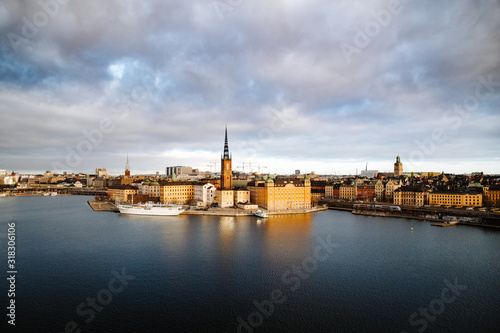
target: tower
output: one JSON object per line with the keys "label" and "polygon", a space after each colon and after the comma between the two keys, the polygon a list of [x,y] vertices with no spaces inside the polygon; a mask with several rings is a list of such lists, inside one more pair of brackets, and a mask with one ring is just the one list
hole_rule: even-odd
{"label": "tower", "polygon": [[394,176],[397,177],[401,176],[403,173],[403,165],[400,160],[400,156],[398,154],[396,161],[396,163],[394,165]]}
{"label": "tower", "polygon": [[232,154],[229,153],[228,142],[227,129],[226,125],[225,132],[225,138],[224,151],[222,156],[221,154],[221,184],[220,189],[232,189],[233,185],[232,168]]}
{"label": "tower", "polygon": [[125,177],[130,177],[130,167],[129,162],[128,155],[127,153],[127,158],[125,170]]}

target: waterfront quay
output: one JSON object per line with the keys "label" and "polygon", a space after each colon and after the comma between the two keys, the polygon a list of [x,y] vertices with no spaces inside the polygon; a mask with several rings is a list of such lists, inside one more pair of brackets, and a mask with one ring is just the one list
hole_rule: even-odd
{"label": "waterfront quay", "polygon": [[[245,210],[238,208],[221,208],[213,207],[208,210],[188,209],[184,211],[181,215],[197,215],[220,216],[230,216],[234,217],[245,216],[253,216],[256,212],[256,210]],[[300,214],[307,214],[325,210],[329,207],[319,206],[317,207],[313,207],[309,209],[283,210],[278,210],[274,211],[264,210],[267,215],[277,215]],[[115,204],[109,201],[89,200],[88,203],[91,208],[95,211],[119,212],[119,211]]]}
{"label": "waterfront quay", "polygon": [[356,215],[413,219],[442,223],[449,225],[461,224],[479,226],[487,226],[500,228],[500,214],[496,212],[470,211],[463,209],[456,209],[443,207],[425,206],[421,207],[406,205],[400,205],[395,207],[400,207],[401,211],[392,211],[388,208],[395,205],[385,204],[370,204],[332,201],[328,203],[329,209],[335,210],[350,211]]}
{"label": "waterfront quay", "polygon": [[95,211],[102,211],[119,212],[118,208],[112,203],[108,201],[103,201],[89,200],[87,202],[91,208]]}
{"label": "waterfront quay", "polygon": [[[213,208],[209,211],[201,210],[187,210],[180,214],[183,215],[200,215],[223,216],[253,216],[256,211],[246,211],[241,209],[235,208]],[[268,216],[276,215],[302,214],[307,214],[321,211],[329,209],[326,207],[315,207],[308,209],[284,210],[271,211],[265,210],[264,211]]]}

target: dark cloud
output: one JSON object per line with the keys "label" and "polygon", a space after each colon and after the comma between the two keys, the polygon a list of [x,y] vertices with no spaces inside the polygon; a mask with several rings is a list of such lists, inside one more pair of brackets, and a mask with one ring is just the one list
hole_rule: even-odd
{"label": "dark cloud", "polygon": [[[500,4],[496,1],[455,1],[451,3],[401,0],[396,13],[391,13],[389,2],[335,1],[243,1],[203,0],[186,2],[164,1],[67,1],[47,0],[45,11],[37,1],[2,0],[0,4],[0,132],[0,168],[30,171],[52,169],[57,162],[71,170],[89,171],[102,166],[120,173],[127,152],[136,171],[162,171],[167,164],[186,164],[208,170],[207,163],[217,160],[222,147],[224,126],[228,123],[231,146],[237,166],[244,161],[263,162],[276,172],[291,172],[296,168],[326,173],[352,173],[369,161],[374,168],[390,171],[395,155],[400,154],[407,167],[416,170],[463,172],[477,171],[479,165],[485,172],[498,172],[500,134],[495,125],[499,123],[500,83]],[[103,122],[110,127],[77,162],[67,163],[68,155],[84,146],[90,134],[101,130]],[[479,84],[492,79],[494,84],[480,90],[486,97],[463,111],[476,95]],[[340,46],[347,44],[357,49],[346,57]],[[436,131],[445,139],[432,139]]]}

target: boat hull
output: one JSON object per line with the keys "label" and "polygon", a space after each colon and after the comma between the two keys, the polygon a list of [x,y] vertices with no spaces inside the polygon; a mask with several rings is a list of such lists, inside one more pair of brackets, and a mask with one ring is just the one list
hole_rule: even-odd
{"label": "boat hull", "polygon": [[117,206],[121,214],[135,215],[152,216],[177,216],[185,210],[178,206],[163,206],[159,207],[129,206]]}
{"label": "boat hull", "polygon": [[260,210],[258,210],[254,215],[261,218],[268,218],[268,215],[264,212]]}

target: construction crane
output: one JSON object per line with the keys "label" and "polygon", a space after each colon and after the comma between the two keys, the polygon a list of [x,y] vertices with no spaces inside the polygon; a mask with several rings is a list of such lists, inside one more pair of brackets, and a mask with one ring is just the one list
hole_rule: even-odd
{"label": "construction crane", "polygon": [[269,167],[265,166],[261,166],[261,164],[258,164],[258,168],[257,166],[259,175],[261,172],[261,167],[262,169],[266,169]]}
{"label": "construction crane", "polygon": [[248,165],[249,171],[250,172],[251,172],[251,168],[252,162],[242,162],[242,166],[238,166],[237,168],[242,168],[243,172],[245,172],[245,165]]}
{"label": "construction crane", "polygon": [[206,166],[210,167],[210,171],[212,172],[212,167],[214,167],[216,172],[217,168],[217,162],[208,162],[210,163]]}

